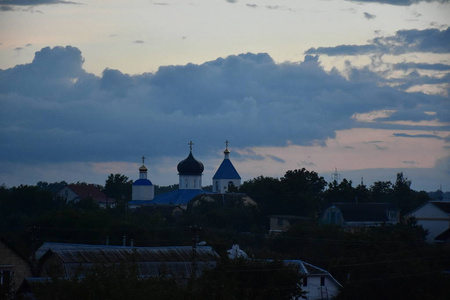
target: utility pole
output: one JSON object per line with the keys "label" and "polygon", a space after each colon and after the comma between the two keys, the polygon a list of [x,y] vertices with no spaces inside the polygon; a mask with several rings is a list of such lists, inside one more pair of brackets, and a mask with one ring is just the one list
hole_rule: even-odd
{"label": "utility pole", "polygon": [[192,225],[194,226],[190,226],[190,228],[193,233],[193,237],[192,242],[193,242],[192,247],[192,264],[191,277],[191,281],[195,280],[197,271],[197,264],[196,260],[197,252],[197,244],[199,243],[200,239],[198,233],[202,228],[197,226],[198,225]]}

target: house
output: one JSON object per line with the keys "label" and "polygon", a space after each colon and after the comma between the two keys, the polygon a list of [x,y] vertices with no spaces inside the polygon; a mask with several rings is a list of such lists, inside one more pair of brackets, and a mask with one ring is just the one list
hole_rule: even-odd
{"label": "house", "polygon": [[352,229],[373,226],[378,226],[382,224],[397,224],[400,220],[400,209],[395,204],[389,203],[333,203],[327,208],[325,210],[321,218],[323,223],[328,224],[333,224],[341,226],[348,229]]}
{"label": "house", "polygon": [[[308,263],[302,260],[283,260],[283,264],[287,266],[291,266],[298,270],[302,276],[302,282],[300,283],[302,290],[306,292],[305,299],[311,300],[334,299],[339,293],[342,287],[342,286],[328,271]],[[247,254],[236,244],[227,251],[229,259],[249,259]]]}
{"label": "house", "polygon": [[69,184],[62,189],[57,193],[57,197],[63,198],[66,203],[71,202],[77,202],[80,200],[88,199],[92,199],[98,203],[100,207],[104,208],[115,205],[115,199],[107,197],[98,187],[92,184]]}
{"label": "house", "polygon": [[210,246],[197,246],[195,250],[190,246],[156,247],[142,247],[74,244],[51,243],[44,245],[36,252],[36,258],[39,258],[39,267],[40,265],[39,277],[47,278],[55,276],[61,278],[72,278],[75,276],[82,276],[97,265],[104,265],[122,263],[136,263],[139,276],[148,277],[169,276],[183,283],[192,276],[200,276],[205,269],[215,268],[219,256]]}
{"label": "house", "polygon": [[299,271],[303,276],[301,285],[302,290],[306,292],[305,296],[307,300],[311,300],[334,299],[340,292],[342,285],[327,271],[323,269],[308,263],[301,260],[283,260],[285,265],[298,267]]}
{"label": "house", "polygon": [[[417,220],[417,224],[421,226],[428,231],[427,240],[429,242],[439,242],[447,236],[439,236],[450,228],[450,202],[440,201],[429,201],[420,206],[411,212],[405,215],[405,218],[413,217]],[[435,241],[438,236],[440,238]]]}
{"label": "house", "polygon": [[435,243],[438,244],[443,245],[447,247],[449,247],[450,245],[450,229],[447,229],[447,230],[437,236],[434,240]]}
{"label": "house", "polygon": [[2,237],[0,237],[0,283],[1,289],[0,298],[6,294],[13,293],[18,289],[20,285],[24,278],[32,276],[32,268],[30,263],[27,258],[23,256]]}
{"label": "house", "polygon": [[301,222],[305,222],[309,221],[309,218],[293,215],[271,215],[270,217],[269,215],[270,221],[270,225],[269,234],[276,234],[284,232],[288,230],[294,224],[300,223]]}

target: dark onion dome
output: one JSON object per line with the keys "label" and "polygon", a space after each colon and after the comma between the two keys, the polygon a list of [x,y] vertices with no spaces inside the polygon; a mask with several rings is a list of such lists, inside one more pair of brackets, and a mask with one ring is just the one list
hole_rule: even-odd
{"label": "dark onion dome", "polygon": [[179,173],[179,174],[188,175],[201,175],[204,170],[204,167],[201,161],[196,160],[192,154],[192,152],[190,152],[189,156],[178,164],[177,169]]}

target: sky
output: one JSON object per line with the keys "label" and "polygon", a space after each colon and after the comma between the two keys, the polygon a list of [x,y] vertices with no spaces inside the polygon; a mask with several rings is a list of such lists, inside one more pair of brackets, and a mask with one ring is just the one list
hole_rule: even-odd
{"label": "sky", "polygon": [[167,185],[178,183],[177,164],[189,155],[189,142],[193,141],[193,155],[204,164],[203,185],[210,185],[214,174],[223,159],[225,140],[229,141],[230,158],[244,181],[260,176],[281,178],[286,171],[303,168],[316,172],[328,182],[333,180],[333,173],[352,181],[354,187],[363,182],[368,188],[376,181],[395,181],[397,173],[402,172],[415,190],[450,191],[450,0],[262,0],[126,1],[0,0],[0,184],[9,187],[41,181],[54,182],[65,181],[104,184],[109,174],[121,173],[136,181],[142,155],[152,184]]}

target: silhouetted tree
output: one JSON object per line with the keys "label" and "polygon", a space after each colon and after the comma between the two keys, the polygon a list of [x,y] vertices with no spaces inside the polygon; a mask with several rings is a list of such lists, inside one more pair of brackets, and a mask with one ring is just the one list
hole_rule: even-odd
{"label": "silhouetted tree", "polygon": [[326,183],[323,177],[319,177],[317,173],[313,171],[309,171],[304,168],[291,171],[287,171],[281,179],[281,183],[283,191],[283,197],[282,199],[284,206],[285,213],[287,213],[312,217],[316,217],[320,210],[322,205],[323,193]]}
{"label": "silhouetted tree", "polygon": [[126,202],[131,200],[132,184],[133,182],[127,176],[120,174],[110,174],[105,182],[105,186],[104,191],[107,196],[115,199],[120,202]]}

